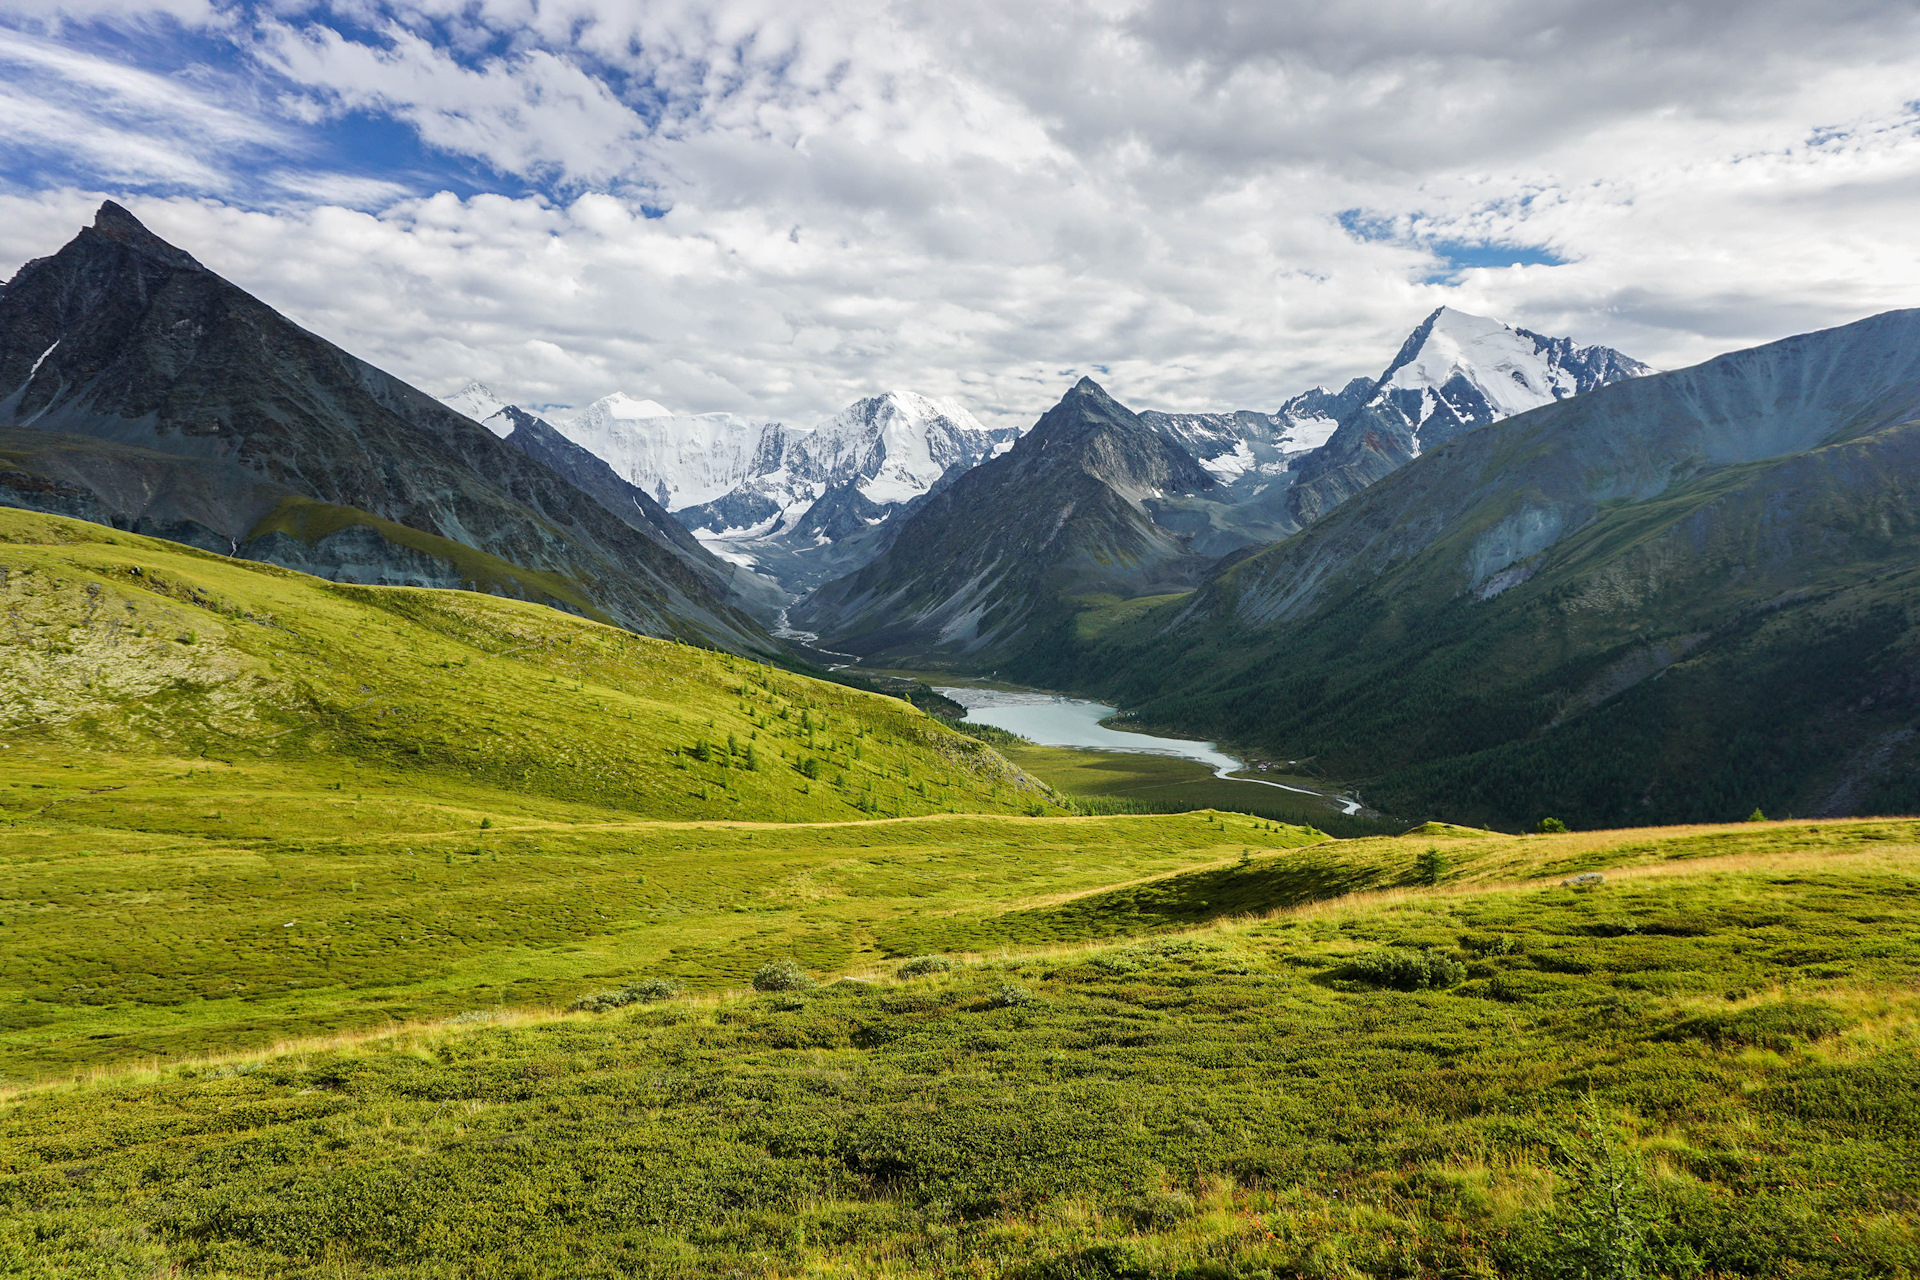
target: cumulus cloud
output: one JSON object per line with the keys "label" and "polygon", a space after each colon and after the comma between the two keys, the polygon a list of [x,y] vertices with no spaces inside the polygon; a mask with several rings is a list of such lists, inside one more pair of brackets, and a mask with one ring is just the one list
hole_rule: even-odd
{"label": "cumulus cloud", "polygon": [[[323,333],[435,391],[476,375],[528,403],[578,403],[619,387],[687,409],[729,409],[810,421],[887,386],[957,395],[985,417],[1029,422],[1077,373],[1095,371],[1124,400],[1164,408],[1267,407],[1312,383],[1377,371],[1409,328],[1442,301],[1667,365],[1920,300],[1920,269],[1905,242],[1920,185],[1920,110],[1909,69],[1920,52],[1920,14],[1900,3],[1445,0],[1296,4],[1257,0],[851,0],[799,9],[767,0],[359,0],[207,15],[257,103],[227,122],[133,105],[149,81],[105,91],[90,182],[19,182],[0,202],[0,253],[28,257],[56,213],[144,174],[166,177],[133,207],[203,259]],[[384,122],[498,180],[455,197],[400,163],[347,176],[299,162],[306,130],[352,139],[363,121]],[[72,21],[26,37],[39,57],[69,45]],[[47,135],[76,124],[20,112],[13,127]]]}

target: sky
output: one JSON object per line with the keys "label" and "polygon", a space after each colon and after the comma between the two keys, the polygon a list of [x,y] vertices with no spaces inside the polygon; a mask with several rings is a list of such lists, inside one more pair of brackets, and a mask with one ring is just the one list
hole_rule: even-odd
{"label": "sky", "polygon": [[1380,372],[1410,329],[1442,303],[1669,367],[1920,301],[1920,4],[1838,0],[1476,0],[818,0],[270,0],[0,0],[0,278],[59,247],[111,196],[203,262],[318,333],[438,395],[477,377],[507,399],[539,407],[581,405],[618,389],[687,412],[723,410],[810,426],[855,399],[896,388],[955,398],[991,425],[1026,425],[1084,373],[1137,409],[1269,409],[1307,387]]}

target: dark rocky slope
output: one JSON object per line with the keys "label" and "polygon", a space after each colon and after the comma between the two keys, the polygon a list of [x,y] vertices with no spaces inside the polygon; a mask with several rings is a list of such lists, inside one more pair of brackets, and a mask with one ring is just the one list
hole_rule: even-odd
{"label": "dark rocky slope", "polygon": [[1192,596],[1110,631],[1092,651],[1061,632],[1054,662],[1029,661],[1023,674],[1099,688],[1158,723],[1230,738],[1366,780],[1369,801],[1394,812],[1520,824],[1550,814],[1585,824],[1733,818],[1752,810],[1832,813],[1920,808],[1920,460],[1920,311],[1903,311],[1729,355],[1694,368],[1622,382],[1458,436],[1377,482],[1292,539],[1223,568]]}
{"label": "dark rocky slope", "polygon": [[1192,586],[1206,562],[1182,536],[1157,524],[1146,505],[1158,495],[1212,491],[1216,483],[1185,449],[1149,427],[1091,380],[1083,379],[1008,452],[965,473],[934,495],[900,527],[886,551],[864,569],[821,587],[791,612],[796,625],[820,633],[827,648],[856,654],[963,660],[977,666],[1018,651],[1072,612],[1076,601],[1104,595],[1126,598]]}
{"label": "dark rocky slope", "polygon": [[58,254],[26,264],[0,292],[0,427],[7,428],[7,478],[0,476],[0,502],[71,514],[344,579],[417,585],[474,585],[599,615],[643,632],[741,648],[775,649],[756,622],[717,595],[714,571],[677,547],[668,531],[616,514],[551,469],[423,393],[311,334],[150,232],[112,202]]}

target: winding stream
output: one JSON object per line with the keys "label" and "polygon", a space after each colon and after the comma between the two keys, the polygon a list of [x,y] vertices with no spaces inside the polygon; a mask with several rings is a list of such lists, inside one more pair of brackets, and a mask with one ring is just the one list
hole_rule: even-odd
{"label": "winding stream", "polygon": [[1351,797],[1260,779],[1232,776],[1246,764],[1220,751],[1215,743],[1162,737],[1107,727],[1100,722],[1116,714],[1116,708],[1099,703],[1036,691],[942,686],[936,691],[968,708],[967,720],[1004,729],[1042,745],[1170,756],[1198,761],[1212,768],[1216,778],[1270,787],[1326,799],[1349,815],[1359,812],[1363,805]]}

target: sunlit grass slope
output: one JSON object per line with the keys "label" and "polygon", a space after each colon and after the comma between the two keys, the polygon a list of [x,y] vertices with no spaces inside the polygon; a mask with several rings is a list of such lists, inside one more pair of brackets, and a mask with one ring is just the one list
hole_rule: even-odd
{"label": "sunlit grass slope", "polygon": [[24,1080],[80,1065],[269,1043],[286,1036],[567,1000],[644,970],[709,990],[742,983],[758,964],[785,955],[825,969],[872,960],[911,943],[911,917],[940,917],[943,936],[1040,896],[1082,892],[1220,861],[1242,846],[1289,847],[1320,836],[1236,818],[1071,820],[1012,815],[1061,812],[1030,777],[906,703],[606,627],[539,607],[470,593],[345,586],[58,518],[0,509],[0,1048],[0,1079]]}
{"label": "sunlit grass slope", "polygon": [[[760,996],[679,999],[609,1014],[417,1028],[246,1058],[214,1059],[17,1094],[0,1109],[0,1266],[40,1275],[1024,1277],[1028,1279],[1495,1276],[1909,1276],[1920,1261],[1920,824],[1834,822],[1516,838],[1452,829],[1267,853],[1140,883],[1028,903],[1035,930],[1104,941],[1014,948],[939,973]],[[1448,971],[1438,990],[1383,986],[1383,953]],[[1400,867],[1394,887],[1323,899],[1368,884],[1367,868]],[[1082,928],[1091,919],[1152,935],[1124,940]],[[1566,888],[1564,874],[1598,868],[1605,882]],[[1410,863],[1440,878],[1432,888],[1406,884]]]}
{"label": "sunlit grass slope", "polygon": [[0,508],[0,729],[15,784],[47,772],[60,748],[160,762],[141,776],[151,788],[210,786],[198,769],[203,758],[234,767],[238,779],[300,808],[279,813],[236,799],[235,814],[187,820],[254,836],[353,825],[314,806],[319,789],[408,788],[481,815],[572,803],[603,814],[797,821],[952,811],[1019,812],[1036,802],[1035,786],[993,753],[900,701],[781,672],[733,656],[642,637],[542,607],[474,593],[345,585],[61,518]]}
{"label": "sunlit grass slope", "polygon": [[[553,1004],[643,976],[671,977],[698,991],[743,986],[758,965],[787,956],[828,971],[913,951],[927,938],[986,946],[1005,939],[1102,936],[1133,924],[1031,916],[1032,903],[1222,862],[1250,845],[1263,851],[1323,839],[1295,828],[1261,829],[1240,815],[1082,819],[956,816],[829,825],[603,822],[504,817],[488,830],[395,829],[425,806],[376,803],[372,790],[359,805],[347,791],[341,810],[369,818],[368,830],[327,833],[301,812],[302,834],[279,837],[182,834],[116,826],[108,795],[86,797],[85,818],[20,817],[0,831],[0,1080],[24,1081],[76,1066],[272,1043],[283,1037],[483,1010]],[[246,813],[232,788],[222,790],[222,813]],[[256,802],[261,813],[285,813],[270,796]],[[1408,869],[1380,867],[1386,882]]]}

